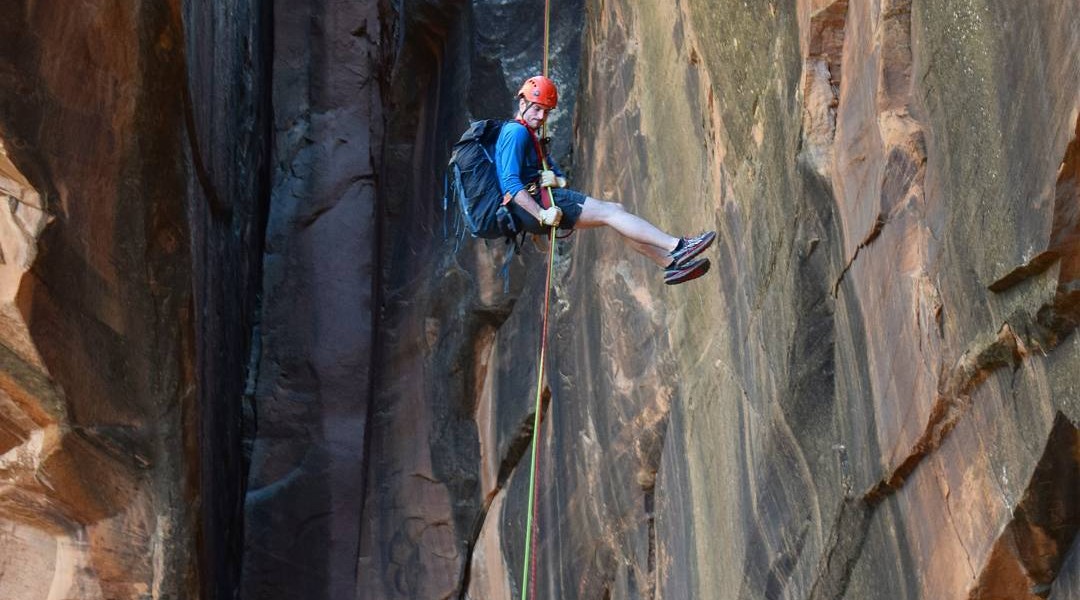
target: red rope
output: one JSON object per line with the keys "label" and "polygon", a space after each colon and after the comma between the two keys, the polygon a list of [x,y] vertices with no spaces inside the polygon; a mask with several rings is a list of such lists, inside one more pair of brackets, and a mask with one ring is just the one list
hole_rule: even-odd
{"label": "red rope", "polygon": [[[538,556],[537,549],[539,530],[537,511],[539,492],[539,451],[542,421],[541,399],[542,394],[538,386],[538,396],[535,408],[536,414],[534,420],[533,445],[532,496],[530,504],[531,518],[533,530],[531,536],[530,558],[529,593],[527,597],[535,597]],[[549,259],[545,291],[544,314],[541,336],[540,365],[541,374],[543,374],[546,361],[548,324],[553,273],[555,235],[555,227],[552,227],[549,251]],[[542,375],[538,384],[542,386]]]}
{"label": "red rope", "polygon": [[[535,597],[538,558],[537,547],[539,535],[538,519],[536,516],[539,492],[539,449],[542,408],[542,389],[547,350],[547,339],[556,237],[556,227],[552,226],[550,230],[549,257],[545,290],[544,313],[542,325],[536,402],[535,407],[532,447],[532,470],[530,474],[530,491],[526,537],[526,557],[527,581],[521,583],[529,590],[521,598]],[[550,0],[545,0],[543,75],[548,77],[548,67],[550,19]],[[547,208],[553,205],[550,189],[541,186],[541,205]],[[534,133],[530,130],[539,159],[543,168],[548,169],[546,158]],[[546,136],[546,121],[543,132]]]}

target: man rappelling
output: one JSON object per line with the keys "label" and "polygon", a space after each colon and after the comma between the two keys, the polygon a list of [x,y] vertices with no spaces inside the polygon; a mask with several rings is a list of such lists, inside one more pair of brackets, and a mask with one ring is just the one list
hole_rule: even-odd
{"label": "man rappelling", "polygon": [[[712,244],[717,234],[712,230],[691,238],[677,238],[666,233],[648,221],[627,211],[620,203],[596,199],[569,188],[564,174],[539,142],[538,133],[558,103],[558,92],[554,83],[545,76],[534,76],[525,81],[517,94],[518,108],[516,120],[503,124],[496,143],[494,160],[503,206],[508,209],[516,227],[532,233],[543,233],[546,227],[572,230],[608,226],[625,238],[633,248],[663,268],[665,283],[671,285],[693,280],[707,273],[710,267],[709,259],[697,257]],[[551,206],[547,206],[540,194],[540,187],[550,190]],[[542,158],[549,168],[543,168]]]}

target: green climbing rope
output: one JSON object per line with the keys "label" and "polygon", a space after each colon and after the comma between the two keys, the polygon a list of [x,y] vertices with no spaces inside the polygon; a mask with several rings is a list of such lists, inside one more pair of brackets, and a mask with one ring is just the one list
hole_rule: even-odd
{"label": "green climbing rope", "polygon": [[[527,600],[530,594],[535,597],[535,541],[533,534],[537,489],[539,444],[542,404],[542,390],[547,350],[548,321],[556,242],[556,226],[551,226],[548,251],[549,257],[546,281],[543,319],[534,412],[533,432],[531,446],[531,459],[523,571],[521,600]],[[548,72],[550,18],[550,0],[545,0],[544,28],[543,69],[542,74],[547,78]],[[552,206],[553,201],[550,189],[541,187],[542,200],[545,193],[547,201],[545,208]],[[540,159],[545,171],[549,168],[545,156],[541,152]],[[546,136],[546,119],[541,136]]]}

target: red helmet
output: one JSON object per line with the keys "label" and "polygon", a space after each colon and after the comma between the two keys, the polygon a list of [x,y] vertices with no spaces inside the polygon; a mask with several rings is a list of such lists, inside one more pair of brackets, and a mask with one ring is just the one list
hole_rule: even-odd
{"label": "red helmet", "polygon": [[548,78],[544,76],[535,76],[526,80],[519,91],[518,97],[522,97],[528,102],[536,104],[548,110],[556,108],[558,101],[558,93],[555,84]]}

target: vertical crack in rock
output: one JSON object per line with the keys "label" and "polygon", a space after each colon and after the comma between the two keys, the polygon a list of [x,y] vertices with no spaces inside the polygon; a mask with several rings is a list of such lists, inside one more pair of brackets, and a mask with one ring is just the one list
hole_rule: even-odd
{"label": "vertical crack in rock", "polygon": [[[642,508],[645,520],[646,551],[645,558],[645,570],[640,594],[642,598],[656,599],[658,591],[659,583],[657,567],[657,555],[656,506],[655,490],[658,467],[654,466],[659,464],[659,454],[662,450],[664,434],[658,436],[658,447],[655,447],[655,453],[648,452],[644,458],[647,463],[637,472],[637,482],[643,492],[642,503]],[[665,412],[662,428],[666,432],[667,421]],[[657,454],[654,458],[651,454]],[[651,457],[655,462],[650,461]]]}
{"label": "vertical crack in rock", "polygon": [[850,258],[834,283],[832,290],[832,295],[834,298],[838,297],[839,289],[846,275],[858,257],[862,249],[866,247],[879,237],[886,223],[884,216],[879,214],[875,221],[871,230],[863,239],[855,249]]}
{"label": "vertical crack in rock", "polygon": [[1067,553],[1074,543],[1080,523],[1080,497],[1076,494],[1080,487],[1080,430],[1059,411],[1056,417],[1044,449],[1021,500],[1013,512],[1011,520],[995,543],[989,558],[969,595],[969,600],[988,600],[994,598],[1028,599],[1047,598]]}
{"label": "vertical crack in rock", "polygon": [[650,487],[644,493],[644,506],[647,530],[647,546],[645,591],[644,598],[656,599],[658,584],[658,577],[656,563],[657,536],[655,518],[655,492],[654,487]]}
{"label": "vertical crack in rock", "polygon": [[[658,595],[659,579],[657,560],[658,534],[656,527],[656,485],[663,460],[663,454],[670,420],[671,398],[672,390],[666,389],[656,395],[657,403],[643,408],[634,420],[634,424],[617,437],[613,445],[617,447],[628,445],[633,447],[639,465],[635,478],[642,493],[641,507],[644,523],[644,540],[645,546],[643,570],[640,559],[629,563],[629,574],[634,581],[640,580],[639,594],[641,598],[654,598]],[[622,527],[629,528],[634,521],[626,520]],[[617,555],[620,549],[613,547],[612,554]],[[612,539],[616,539],[621,532],[616,532]],[[634,439],[626,439],[627,434]],[[634,577],[636,569],[638,576]]]}
{"label": "vertical crack in rock", "polygon": [[804,156],[821,176],[826,177],[832,157],[832,149],[836,128],[836,120],[839,104],[842,58],[848,10],[848,0],[836,0],[810,15],[804,63],[803,88],[804,105],[803,124],[803,142]]}
{"label": "vertical crack in rock", "polygon": [[989,290],[996,292],[1002,292],[1043,272],[1057,261],[1062,260],[1062,267],[1059,277],[1059,284],[1068,284],[1080,277],[1080,117],[1075,126],[1074,138],[1068,145],[1059,170],[1055,190],[1055,201],[1050,234],[1046,249],[1021,266],[1016,268],[990,285]]}
{"label": "vertical crack in rock", "polygon": [[831,528],[825,551],[822,555],[818,569],[819,575],[812,585],[808,600],[831,600],[843,597],[850,581],[851,574],[860,556],[867,537],[870,523],[878,502],[862,498],[848,498],[843,499],[834,524]]}
{"label": "vertical crack in rock", "polygon": [[862,250],[879,238],[885,225],[911,205],[922,206],[927,158],[924,126],[911,116],[912,93],[911,0],[885,0],[881,13],[878,69],[879,75],[876,101],[878,114],[878,132],[887,156],[880,182],[880,205],[876,219],[855,249],[833,287],[833,297],[837,296],[841,284]]}
{"label": "vertical crack in rock", "polygon": [[[524,467],[529,468],[531,464],[530,450],[534,435],[535,412],[530,411],[525,417],[517,429],[517,433],[512,437],[503,458],[500,462],[495,486],[486,496],[478,512],[467,542],[459,588],[458,600],[469,600],[468,593],[472,572],[473,556],[483,530],[489,510],[494,500],[503,490],[514,471],[525,461]],[[550,389],[545,387],[541,399],[541,414],[539,426],[542,432],[551,397]]]}

